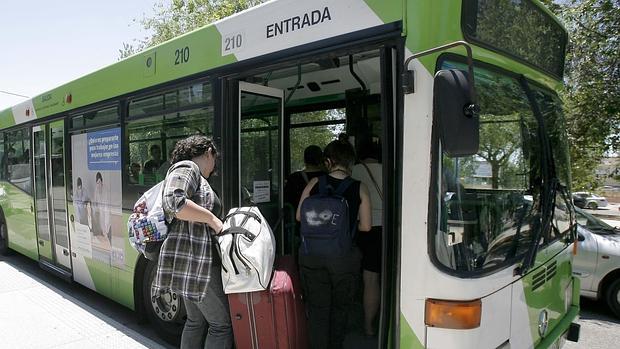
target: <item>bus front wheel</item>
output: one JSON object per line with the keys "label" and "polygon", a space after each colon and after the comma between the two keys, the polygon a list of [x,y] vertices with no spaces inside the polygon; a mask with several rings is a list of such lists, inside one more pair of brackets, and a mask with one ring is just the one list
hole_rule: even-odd
{"label": "bus front wheel", "polygon": [[616,316],[620,318],[620,279],[616,279],[608,288],[606,294],[606,299],[609,306]]}
{"label": "bus front wheel", "polygon": [[182,299],[175,293],[167,292],[158,297],[155,297],[152,288],[156,275],[157,263],[153,261],[149,261],[145,269],[144,280],[142,290],[142,296],[145,314],[150,323],[154,326],[159,336],[167,342],[175,345],[179,345],[182,332],[186,317],[186,315]]}

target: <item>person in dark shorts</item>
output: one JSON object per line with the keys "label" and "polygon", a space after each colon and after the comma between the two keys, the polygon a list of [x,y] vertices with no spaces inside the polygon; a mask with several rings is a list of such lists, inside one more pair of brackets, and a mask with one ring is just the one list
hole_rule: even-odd
{"label": "person in dark shorts", "polygon": [[361,142],[358,151],[360,162],[353,167],[352,177],[364,183],[369,189],[372,212],[372,229],[368,232],[362,232],[357,235],[359,246],[362,252],[362,268],[364,287],[363,303],[364,307],[364,328],[366,335],[373,336],[377,333],[375,321],[380,305],[380,281],[382,242],[383,189],[382,166],[379,161],[381,152],[380,145],[369,139]]}

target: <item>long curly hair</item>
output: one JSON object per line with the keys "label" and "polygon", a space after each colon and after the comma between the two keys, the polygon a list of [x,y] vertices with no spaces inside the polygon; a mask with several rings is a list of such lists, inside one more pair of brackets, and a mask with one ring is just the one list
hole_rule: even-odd
{"label": "long curly hair", "polygon": [[173,164],[185,160],[189,160],[209,152],[216,158],[218,154],[217,149],[213,141],[208,137],[201,135],[194,135],[178,141],[175,146],[171,156],[171,163]]}

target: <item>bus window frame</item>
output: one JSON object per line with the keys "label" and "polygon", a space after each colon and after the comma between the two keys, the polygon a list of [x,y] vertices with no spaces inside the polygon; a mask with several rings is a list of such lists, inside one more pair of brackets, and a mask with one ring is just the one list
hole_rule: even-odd
{"label": "bus window frame", "polygon": [[[533,63],[508,51],[492,45],[471,35],[466,27],[472,21],[471,16],[478,13],[472,13],[472,9],[466,5],[467,0],[463,0],[460,19],[461,32],[466,41],[473,43],[481,47],[489,50],[502,56],[506,56],[527,66],[548,75],[558,80],[562,80],[565,72],[562,68],[562,74],[558,76],[559,75]],[[569,35],[561,23],[557,22],[557,18],[551,17],[550,19],[556,22],[563,29],[564,39],[564,45],[563,50],[566,54],[567,47],[569,43]],[[543,13],[545,16],[549,16],[546,9],[542,8],[532,0],[525,0],[539,12]],[[564,67],[566,56],[565,54],[560,66]]]}
{"label": "bus window frame", "polygon": [[8,171],[8,163],[6,171],[7,178],[1,179],[16,189],[33,198],[34,201],[34,173],[33,169],[32,146],[32,128],[33,124],[29,123],[24,125],[23,124],[17,125],[14,127],[3,130],[0,133],[0,135],[3,139],[3,155],[6,154],[7,147],[10,142],[8,141],[9,133],[13,133],[18,131],[27,132],[27,138],[22,138],[22,147],[23,145],[23,140],[27,139],[27,144],[30,154],[29,158],[30,178],[30,191],[27,191],[21,188],[10,180],[10,177]]}
{"label": "bus window frame", "polygon": [[[106,128],[112,125],[120,125],[122,119],[121,99],[114,99],[116,100],[109,101],[70,111],[70,112],[62,117],[68,125],[69,134],[73,134],[77,132],[84,131]],[[114,108],[116,106],[117,118],[111,122],[109,120],[99,123],[95,123],[91,125],[86,125],[74,126],[74,120],[88,113],[92,112],[96,113],[103,110]],[[43,122],[51,120],[46,118]]]}
{"label": "bus window frame", "polygon": [[[150,89],[138,94],[132,95],[126,99],[126,104],[125,108],[126,114],[125,122],[138,120],[164,114],[178,113],[195,109],[207,106],[215,106],[216,102],[213,97],[215,94],[215,85],[212,78],[208,76],[203,76],[203,77],[186,80],[179,82],[170,83],[160,86],[155,89]],[[131,115],[130,112],[130,107],[133,102],[139,101],[160,95],[162,96],[165,103],[165,95],[176,90],[177,92],[182,88],[190,87],[199,84],[209,84],[211,87],[211,94],[212,96],[210,104],[207,102],[185,105],[181,107],[170,108],[143,114]]]}
{"label": "bus window frame", "polygon": [[[450,268],[442,264],[436,256],[435,235],[439,229],[439,208],[437,204],[440,198],[439,177],[439,169],[441,160],[440,141],[440,136],[437,123],[433,122],[431,140],[431,174],[428,198],[428,215],[427,242],[427,253],[433,265],[443,272],[449,275],[464,279],[473,279],[485,277],[496,273],[502,270],[519,264],[515,262],[525,259],[525,255],[519,255],[490,268],[471,271],[458,271]],[[514,79],[525,94],[525,91],[521,85],[520,79],[523,75],[505,69],[495,65],[474,59],[474,72],[476,67],[482,68],[507,77]],[[443,53],[437,57],[435,68],[435,73],[440,70],[446,60],[464,64],[467,64],[466,57],[453,53]],[[568,231],[547,241],[541,236],[538,248],[538,254],[555,243],[563,239]],[[528,85],[537,87],[551,94],[557,96],[556,92],[538,82],[525,78]],[[528,97],[528,102],[533,115],[539,127],[541,127],[541,122],[535,114]],[[544,135],[548,138],[546,127]]]}
{"label": "bus window frame", "polygon": [[[132,210],[134,202],[146,191],[153,185],[149,184],[129,183],[130,147],[130,143],[139,142],[144,142],[144,140],[130,142],[129,138],[128,125],[135,122],[146,119],[156,117],[162,117],[161,122],[163,122],[163,117],[168,114],[176,114],[209,107],[213,109],[213,122],[212,127],[213,133],[212,137],[218,146],[217,138],[219,133],[218,126],[217,100],[216,100],[218,84],[212,76],[205,75],[192,79],[186,79],[180,82],[175,82],[159,85],[154,88],[141,91],[123,99],[122,112],[124,117],[122,119],[122,133],[123,145],[122,150],[123,158],[122,175],[123,197],[123,210]],[[204,102],[172,108],[159,110],[155,112],[140,114],[133,116],[129,115],[130,106],[133,101],[137,101],[160,95],[165,101],[165,94],[172,92],[177,91],[183,88],[187,88],[198,84],[209,84],[211,88],[211,97],[210,102]],[[221,189],[221,179],[215,179],[211,184],[217,191]],[[156,138],[152,142],[161,141],[163,138]]]}

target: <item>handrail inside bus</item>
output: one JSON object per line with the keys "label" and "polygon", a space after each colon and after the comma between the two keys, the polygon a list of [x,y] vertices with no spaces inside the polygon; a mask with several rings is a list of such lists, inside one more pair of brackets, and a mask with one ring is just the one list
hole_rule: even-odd
{"label": "handrail inside bus", "polygon": [[302,77],[301,76],[301,64],[298,64],[298,72],[297,74],[298,78],[296,83],[288,97],[286,99],[284,103],[286,106],[299,87],[300,86]]}

